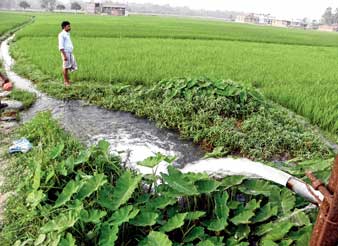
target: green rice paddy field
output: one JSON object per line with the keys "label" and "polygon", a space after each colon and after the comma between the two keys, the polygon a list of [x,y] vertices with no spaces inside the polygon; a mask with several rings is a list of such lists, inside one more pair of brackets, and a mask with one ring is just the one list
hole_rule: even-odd
{"label": "green rice paddy field", "polygon": [[18,14],[14,13],[0,12],[0,35],[1,35],[17,27],[30,19],[30,16],[25,14]]}
{"label": "green rice paddy field", "polygon": [[131,16],[118,18],[75,15],[38,15],[35,22],[19,32],[12,52],[17,59],[21,58],[54,80],[61,80],[60,69],[61,63],[56,39],[61,21],[67,19],[72,23],[72,37],[80,70],[73,77],[74,81],[96,82],[107,86],[117,82],[129,84],[153,84],[162,79],[177,77],[199,77],[203,76],[215,79],[229,79],[257,87],[270,99],[308,118],[311,122],[336,135],[338,134],[338,34],[313,31],[294,30],[210,21],[176,18]]}

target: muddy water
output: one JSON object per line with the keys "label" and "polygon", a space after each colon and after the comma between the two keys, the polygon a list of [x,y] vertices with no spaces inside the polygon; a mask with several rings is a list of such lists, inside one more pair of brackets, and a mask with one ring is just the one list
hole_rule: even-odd
{"label": "muddy water", "polygon": [[137,162],[142,160],[159,152],[166,155],[174,155],[178,158],[175,164],[179,166],[186,163],[190,163],[200,159],[204,154],[202,150],[188,141],[182,141],[177,134],[168,130],[157,128],[154,123],[144,119],[138,118],[129,113],[110,111],[95,106],[87,105],[81,101],[65,101],[53,99],[38,91],[30,81],[19,76],[11,70],[14,62],[9,53],[9,45],[8,44],[11,38],[1,43],[0,52],[7,75],[17,88],[23,89],[35,93],[38,97],[37,101],[29,110],[22,114],[23,123],[30,119],[39,112],[49,110],[52,114],[62,125],[65,129],[84,142],[89,145],[103,139],[107,140],[111,145],[111,152],[122,152],[122,157],[128,160],[131,165],[135,165]]}

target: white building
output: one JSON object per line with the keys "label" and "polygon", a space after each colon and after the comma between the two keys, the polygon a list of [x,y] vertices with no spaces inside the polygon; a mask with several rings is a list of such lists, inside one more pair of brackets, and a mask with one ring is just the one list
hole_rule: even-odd
{"label": "white building", "polygon": [[274,17],[269,14],[261,14],[249,13],[251,14],[237,16],[235,21],[237,22],[244,23],[254,24],[267,25],[271,25],[275,17]]}
{"label": "white building", "polygon": [[86,5],[85,10],[87,14],[100,14],[116,16],[127,16],[127,5],[125,4],[114,3],[97,1],[90,1],[92,2],[87,2]]}

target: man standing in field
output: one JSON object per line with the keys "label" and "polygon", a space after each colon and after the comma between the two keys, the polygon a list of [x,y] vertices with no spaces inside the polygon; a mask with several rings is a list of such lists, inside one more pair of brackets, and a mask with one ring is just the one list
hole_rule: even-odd
{"label": "man standing in field", "polygon": [[63,72],[64,82],[65,86],[70,86],[69,73],[77,70],[77,64],[75,58],[73,54],[73,45],[70,36],[71,27],[70,22],[66,21],[63,21],[61,25],[62,29],[63,30],[59,33],[58,38],[59,50],[60,50],[63,61]]}

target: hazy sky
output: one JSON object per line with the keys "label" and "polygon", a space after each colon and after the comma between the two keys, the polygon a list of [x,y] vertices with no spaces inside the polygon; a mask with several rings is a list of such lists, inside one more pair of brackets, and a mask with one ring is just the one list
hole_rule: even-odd
{"label": "hazy sky", "polygon": [[328,0],[128,0],[123,0],[119,2],[149,3],[160,4],[169,4],[173,6],[187,6],[194,9],[226,10],[231,10],[247,12],[264,13],[270,13],[276,17],[285,18],[300,18],[307,17],[315,19],[320,19],[326,8],[330,6],[334,9],[338,8],[338,0]]}

